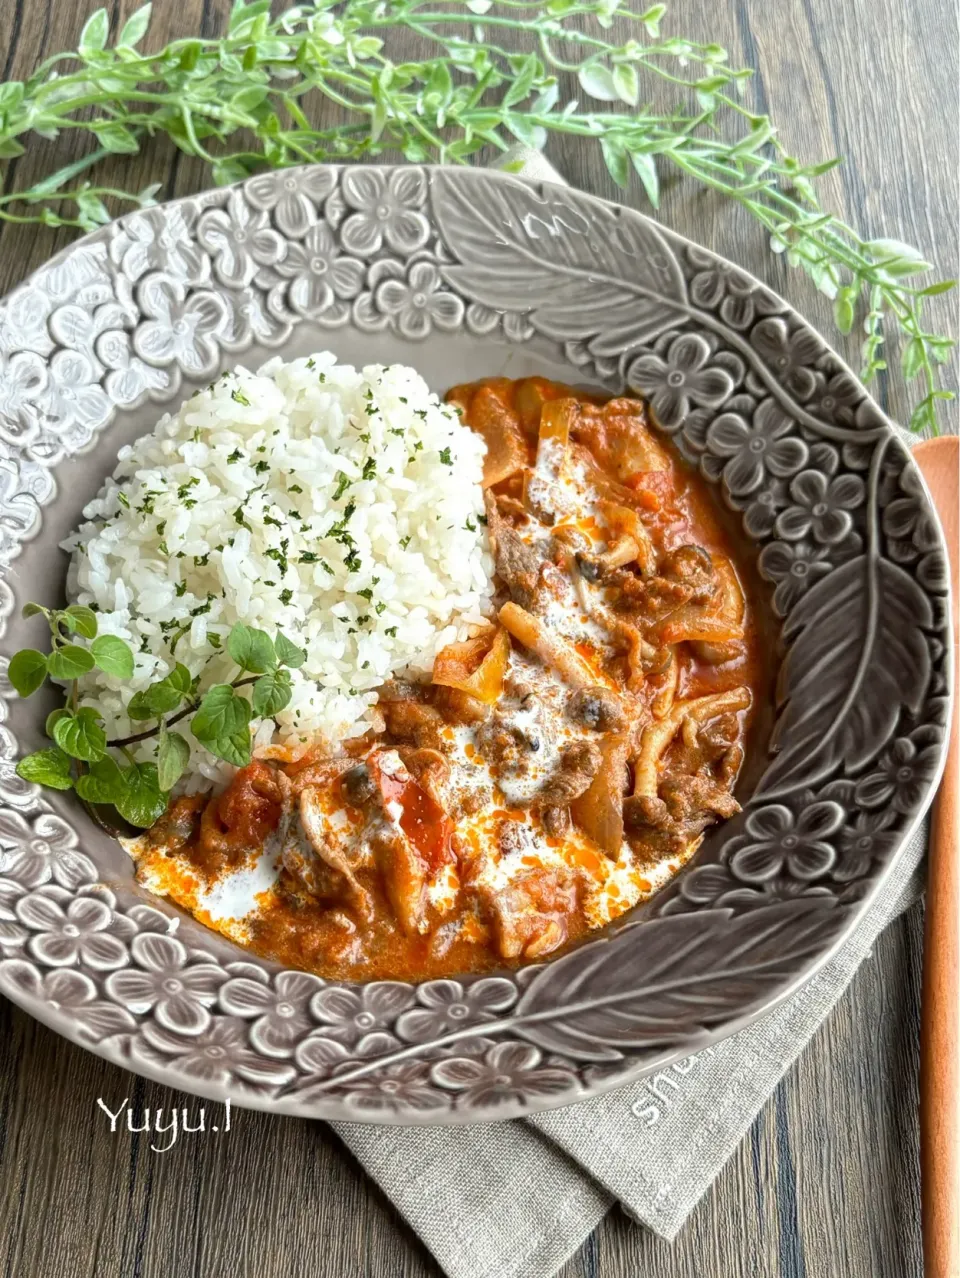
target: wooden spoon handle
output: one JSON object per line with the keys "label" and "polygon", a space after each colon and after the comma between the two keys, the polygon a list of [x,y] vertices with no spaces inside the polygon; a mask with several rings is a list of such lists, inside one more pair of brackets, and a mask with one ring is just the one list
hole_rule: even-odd
{"label": "wooden spoon handle", "polygon": [[920,1080],[920,1120],[924,1278],[960,1278],[960,1071],[958,1067],[958,1034],[960,1030],[960,859],[958,855],[958,717],[955,705],[945,772],[932,816],[926,909],[922,1007]]}

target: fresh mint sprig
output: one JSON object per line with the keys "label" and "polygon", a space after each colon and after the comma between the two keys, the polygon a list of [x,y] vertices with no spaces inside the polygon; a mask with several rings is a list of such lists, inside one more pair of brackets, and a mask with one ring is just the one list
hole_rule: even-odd
{"label": "fresh mint sprig", "polygon": [[[196,680],[183,663],[132,696],[126,708],[130,719],[152,725],[125,738],[107,739],[103,717],[95,707],[80,704],[79,679],[96,668],[120,680],[131,680],[135,673],[135,657],[129,645],[117,636],[98,633],[98,618],[92,609],[77,605],[55,610],[29,602],[22,611],[25,617],[44,615],[50,628],[50,650],[22,649],[12,656],[8,669],[9,680],[21,697],[30,697],[50,678],[67,684],[67,704],[48,715],[45,728],[54,745],[21,758],[15,770],[23,779],[58,790],[73,789],[87,805],[110,805],[129,823],[142,829],[153,824],[166,808],[170,793],[188,767],[190,744],[172,726],[189,717],[193,737],[213,755],[239,767],[251,762],[251,720],[274,716],[288,705],[293,694],[289,670],[303,665],[307,653],[280,631],[273,640],[266,632],[239,623],[231,629],[226,646],[239,671],[230,684],[217,684],[200,696]],[[156,762],[136,760],[129,747],[156,737]],[[241,694],[249,687],[250,699]]]}
{"label": "fresh mint sprig", "polygon": [[[181,38],[150,54],[139,51],[150,26],[149,4],[132,14],[110,46],[108,11],[97,10],[83,26],[77,51],[47,57],[25,81],[0,84],[0,160],[21,155],[32,134],[49,140],[66,130],[88,134],[89,152],[29,187],[0,194],[0,219],[92,229],[110,220],[112,206],[151,204],[158,187],[135,192],[96,184],[83,176],[108,154],[138,152],[146,139],[163,132],[183,151],[210,164],[215,183],[233,183],[261,169],[325,161],[357,161],[392,152],[411,162],[466,163],[483,148],[505,149],[516,140],[541,149],[555,133],[575,136],[598,148],[619,187],[636,178],[656,208],[663,174],[680,173],[746,209],[764,228],[773,247],[833,299],[836,325],[844,333],[863,327],[862,372],[867,382],[888,365],[883,348],[891,332],[901,336],[900,372],[923,387],[909,423],[914,430],[937,431],[937,409],[954,394],[940,385],[940,365],[949,359],[954,341],[929,329],[924,304],[955,281],[918,282],[931,268],[919,250],[895,240],[867,238],[821,205],[816,182],[840,160],[804,163],[790,154],[773,119],[748,107],[743,96],[751,70],[731,67],[723,46],[660,34],[665,4],[632,9],[616,0],[482,0],[324,0],[271,15],[269,0],[236,3],[221,38]],[[414,35],[425,54],[418,60],[399,59],[398,46]],[[603,38],[615,17],[633,33],[620,44]],[[335,105],[337,123],[317,125],[317,101]],[[673,96],[660,108],[649,106],[654,82]],[[588,102],[564,96],[561,84],[573,81]],[[503,48],[504,37],[520,49]]]}

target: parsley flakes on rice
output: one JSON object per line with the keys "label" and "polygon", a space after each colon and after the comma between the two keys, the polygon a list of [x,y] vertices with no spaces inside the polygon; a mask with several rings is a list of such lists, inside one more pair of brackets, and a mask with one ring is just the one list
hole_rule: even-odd
{"label": "parsley flakes on rice", "polygon": [[[137,654],[134,680],[124,681],[95,670],[79,681],[82,700],[102,712],[108,737],[121,737],[143,729],[125,713],[131,697],[182,662],[205,687],[232,679],[237,669],[223,648],[236,621],[274,633],[279,629],[307,651],[306,662],[293,673],[293,697],[276,718],[255,726],[257,746],[323,738],[330,742],[368,730],[380,683],[402,669],[429,672],[439,649],[476,631],[490,607],[492,566],[484,527],[481,482],[485,445],[410,367],[371,365],[357,371],[328,352],[286,363],[273,358],[255,374],[241,368],[224,375],[120,454],[116,470],[84,512],[87,521],[63,545],[73,553],[67,588],[72,601],[96,608],[101,633],[121,636]],[[194,788],[230,774],[187,734]],[[157,743],[152,739],[136,747],[139,759],[153,759]]]}

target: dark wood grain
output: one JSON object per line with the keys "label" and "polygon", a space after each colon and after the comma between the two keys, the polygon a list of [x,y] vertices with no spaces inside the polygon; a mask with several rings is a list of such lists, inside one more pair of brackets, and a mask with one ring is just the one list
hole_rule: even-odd
{"label": "dark wood grain", "polygon": [[[436,1265],[325,1125],[238,1112],[229,1133],[183,1136],[168,1153],[151,1153],[146,1134],[112,1133],[96,1098],[115,1110],[127,1096],[135,1110],[185,1104],[195,1116],[199,1102],[136,1078],[59,1039],[7,1003],[0,1000],[0,1274],[144,1278],[247,1276],[259,1278],[437,1278]],[[913,1278],[921,1273],[916,1109],[922,911],[917,906],[888,929],[827,1022],[783,1082],[672,1248],[613,1211],[561,1273],[570,1278]],[[804,158],[843,153],[850,162],[826,179],[829,196],[852,224],[915,243],[947,274],[957,274],[957,40],[955,7],[936,0],[771,0],[678,0],[667,23],[673,32],[726,44],[736,62],[756,66],[755,102],[781,123],[786,145]],[[761,274],[831,338],[830,303],[768,252],[763,235],[747,216],[682,183],[670,182],[660,211],[664,222]],[[43,53],[72,46],[94,3],[4,2],[0,49],[4,78],[25,75]],[[205,184],[203,167],[160,142],[141,157],[120,159],[125,184],[163,181],[166,195],[186,193]],[[7,226],[0,235],[0,294],[70,239],[66,233]],[[220,29],[227,0],[157,0],[153,40]],[[553,143],[549,156],[569,180],[602,196],[619,198],[594,148]],[[46,172],[53,159],[43,144],[17,161],[19,179]],[[909,396],[896,378],[878,389],[892,415],[905,418]],[[931,323],[952,332],[955,306],[948,297],[931,308]],[[68,159],[75,143],[69,136],[57,144],[57,159]],[[110,5],[119,21],[136,5]],[[856,341],[845,348],[855,363]]]}

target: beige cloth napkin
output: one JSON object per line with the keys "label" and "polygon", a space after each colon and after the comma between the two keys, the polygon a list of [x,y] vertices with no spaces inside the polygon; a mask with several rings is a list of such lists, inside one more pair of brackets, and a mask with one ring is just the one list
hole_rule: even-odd
{"label": "beige cloth napkin", "polygon": [[[838,1000],[882,929],[920,894],[926,823],[912,837],[877,901],[839,952],[787,1003],[738,1034],[645,1080],[594,1100],[519,1121],[454,1128],[404,1128],[334,1123],[336,1132],[424,1241],[450,1278],[550,1278],[587,1237],[615,1200],[639,1222],[670,1240],[724,1165],[780,1080]],[[532,178],[561,182],[560,176],[539,153],[517,147],[497,165]]]}

